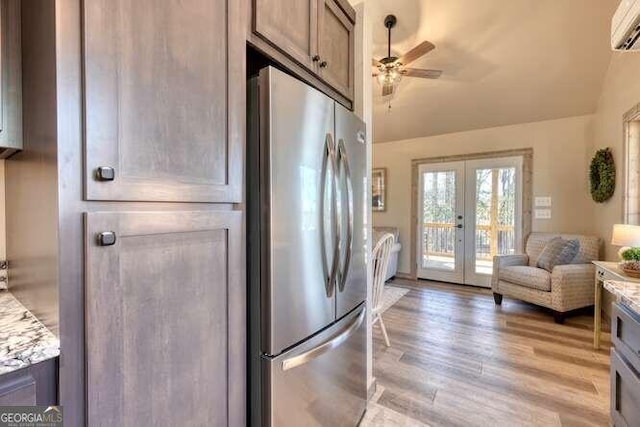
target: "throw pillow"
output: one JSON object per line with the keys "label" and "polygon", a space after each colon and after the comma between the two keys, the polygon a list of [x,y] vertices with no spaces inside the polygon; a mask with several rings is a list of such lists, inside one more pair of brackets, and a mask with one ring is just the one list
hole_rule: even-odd
{"label": "throw pillow", "polygon": [[545,246],[538,259],[537,266],[550,272],[552,271],[555,266],[570,264],[580,250],[580,244],[578,240],[553,239]]}

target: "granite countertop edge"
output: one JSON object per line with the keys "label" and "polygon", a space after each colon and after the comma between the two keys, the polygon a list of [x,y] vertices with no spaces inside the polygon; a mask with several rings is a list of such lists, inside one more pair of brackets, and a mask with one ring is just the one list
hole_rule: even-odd
{"label": "granite countertop edge", "polygon": [[634,282],[608,280],[604,282],[604,288],[613,294],[617,300],[627,306],[637,314],[640,315],[640,283]]}
{"label": "granite countertop edge", "polygon": [[60,352],[60,340],[8,291],[0,291],[0,375],[9,373],[59,356]]}

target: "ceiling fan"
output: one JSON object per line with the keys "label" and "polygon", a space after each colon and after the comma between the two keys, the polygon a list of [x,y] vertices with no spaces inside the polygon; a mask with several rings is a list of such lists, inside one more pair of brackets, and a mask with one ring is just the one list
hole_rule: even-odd
{"label": "ceiling fan", "polygon": [[382,87],[382,96],[391,96],[400,82],[403,76],[431,79],[438,79],[442,74],[442,70],[436,70],[408,68],[406,66],[434,49],[435,45],[428,41],[424,41],[400,57],[395,57],[391,55],[391,30],[395,27],[397,20],[396,15],[387,15],[383,23],[388,30],[388,56],[379,60],[373,60],[374,73],[373,76],[377,77],[378,81]]}

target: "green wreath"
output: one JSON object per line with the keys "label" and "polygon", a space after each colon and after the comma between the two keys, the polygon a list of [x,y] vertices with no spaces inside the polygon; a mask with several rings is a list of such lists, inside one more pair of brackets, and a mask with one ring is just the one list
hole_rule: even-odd
{"label": "green wreath", "polygon": [[590,169],[590,189],[593,200],[598,203],[603,203],[613,196],[615,189],[616,170],[613,155],[609,148],[605,148],[597,151],[591,162]]}

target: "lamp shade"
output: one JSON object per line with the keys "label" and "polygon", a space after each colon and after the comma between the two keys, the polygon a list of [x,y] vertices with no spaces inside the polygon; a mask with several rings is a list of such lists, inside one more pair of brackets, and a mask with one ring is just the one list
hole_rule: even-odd
{"label": "lamp shade", "polygon": [[615,224],[613,227],[612,239],[611,244],[615,246],[630,247],[636,247],[640,246],[640,226],[625,224]]}

